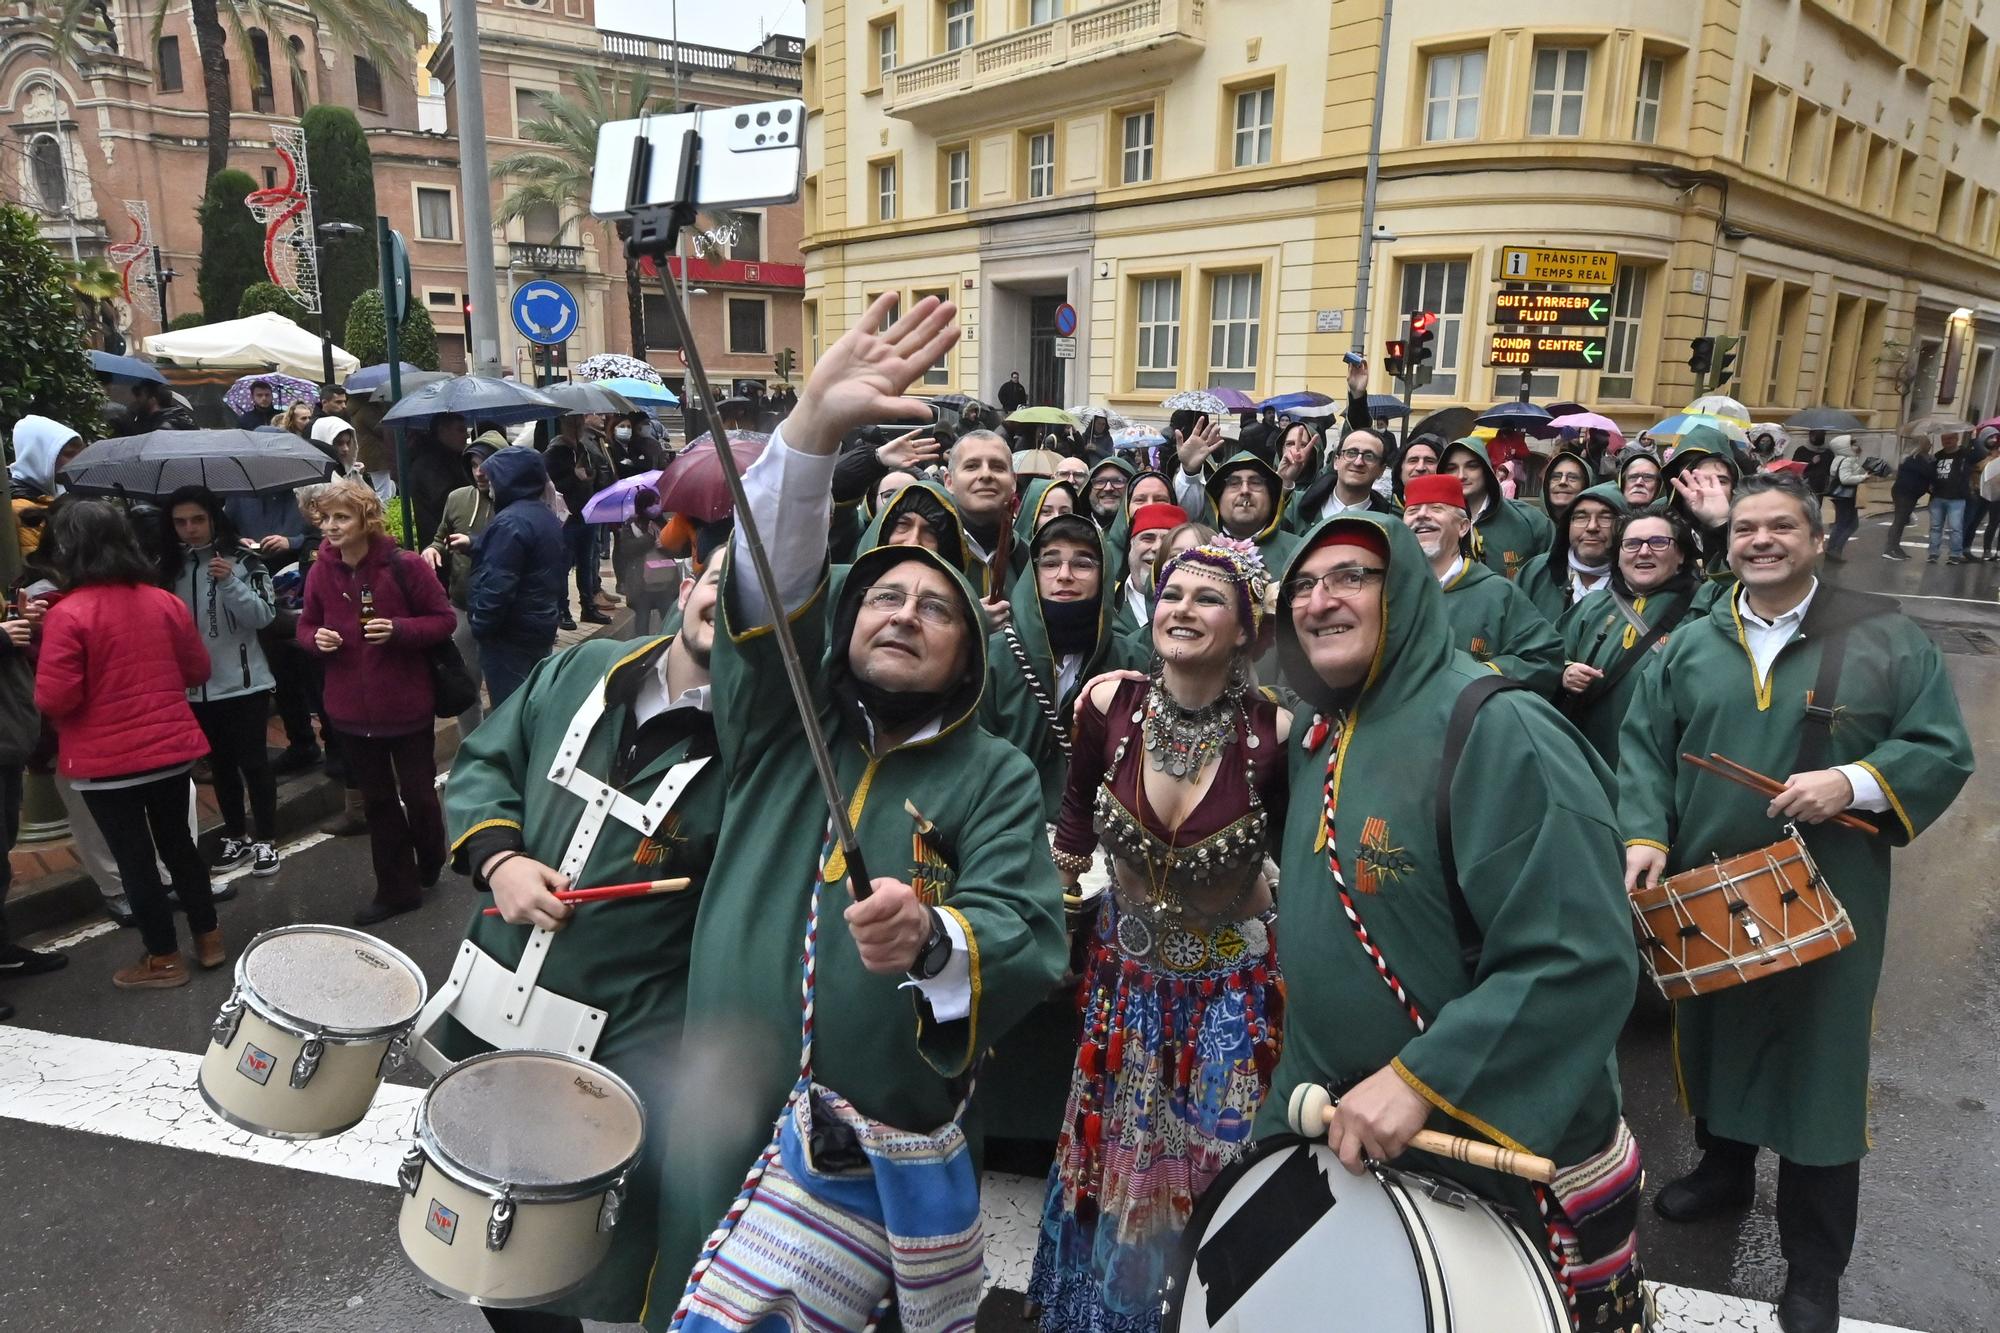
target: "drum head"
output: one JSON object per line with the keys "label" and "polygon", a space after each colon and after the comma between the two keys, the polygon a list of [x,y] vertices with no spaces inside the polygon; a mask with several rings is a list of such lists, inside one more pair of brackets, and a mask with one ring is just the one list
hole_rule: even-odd
{"label": "drum head", "polygon": [[1351,1176],[1324,1142],[1283,1136],[1264,1142],[1212,1184],[1189,1223],[1169,1288],[1163,1328],[1171,1332],[1324,1328],[1336,1316],[1340,1326],[1380,1333],[1423,1333],[1432,1328],[1430,1295],[1403,1217],[1375,1175]]}
{"label": "drum head", "polygon": [[238,979],[254,1002],[283,1016],[328,1031],[365,1034],[391,1030],[412,1021],[424,1005],[427,990],[422,976],[403,954],[362,933],[331,926],[300,926],[270,932],[255,939],[240,958]]}
{"label": "drum head", "polygon": [[489,1185],[508,1184],[523,1192],[589,1191],[609,1183],[638,1155],[643,1135],[643,1112],[630,1087],[599,1066],[553,1053],[508,1051],[480,1055],[451,1068],[429,1091],[422,1106],[420,1130],[428,1146],[443,1157],[442,1165]]}

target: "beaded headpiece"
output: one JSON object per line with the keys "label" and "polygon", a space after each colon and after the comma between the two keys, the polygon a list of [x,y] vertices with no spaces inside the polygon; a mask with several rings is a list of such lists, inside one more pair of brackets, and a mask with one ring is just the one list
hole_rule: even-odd
{"label": "beaded headpiece", "polygon": [[1219,536],[1199,546],[1179,552],[1162,562],[1156,578],[1155,597],[1176,570],[1183,567],[1230,584],[1237,591],[1238,613],[1241,625],[1254,639],[1260,630],[1266,608],[1266,593],[1271,581],[1259,550],[1252,541]]}

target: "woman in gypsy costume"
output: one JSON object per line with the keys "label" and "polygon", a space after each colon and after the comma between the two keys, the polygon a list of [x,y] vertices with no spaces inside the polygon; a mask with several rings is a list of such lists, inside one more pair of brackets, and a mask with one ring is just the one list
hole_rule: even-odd
{"label": "woman in gypsy costume", "polygon": [[1096,683],[1081,713],[1052,854],[1072,890],[1101,840],[1112,860],[1112,888],[1099,910],[1082,980],[1080,1041],[1028,1294],[1044,1330],[1134,1333],[1157,1328],[1160,1286],[1195,1202],[1219,1173],[1243,1153],[1279,1051],[1282,987],[1275,951],[1273,896],[1262,869],[1286,803],[1285,746],[1291,715],[1249,688],[1249,666],[1263,621],[1267,576],[1250,545],[1217,540],[1164,561],[1152,626],[1155,666],[1150,677]]}

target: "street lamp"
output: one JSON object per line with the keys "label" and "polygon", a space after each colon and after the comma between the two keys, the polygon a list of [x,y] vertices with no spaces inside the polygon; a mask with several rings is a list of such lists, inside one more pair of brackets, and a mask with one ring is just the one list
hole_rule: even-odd
{"label": "street lamp", "polygon": [[[336,221],[318,224],[315,229],[316,270],[323,275],[326,244],[329,238],[358,236],[364,234],[364,228],[354,223]],[[323,361],[323,384],[334,384],[334,366],[328,314],[326,307],[323,276],[322,277],[320,318]],[[385,320],[389,315],[385,309]]]}

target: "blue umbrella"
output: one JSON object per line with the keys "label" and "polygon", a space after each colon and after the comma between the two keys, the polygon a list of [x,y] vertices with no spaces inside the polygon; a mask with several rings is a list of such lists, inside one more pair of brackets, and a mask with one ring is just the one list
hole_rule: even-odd
{"label": "blue umbrella", "polygon": [[562,416],[566,410],[537,391],[518,382],[467,375],[428,385],[400,399],[382,418],[384,425],[427,426],[438,416],[453,415],[501,425]]}
{"label": "blue umbrella", "polygon": [[[385,363],[362,367],[346,379],[345,386],[350,393],[365,393],[386,385],[390,380],[390,367]],[[407,377],[420,372],[420,368],[407,362],[399,361],[398,367],[401,377]]]}
{"label": "blue umbrella", "polygon": [[1368,411],[1371,419],[1380,420],[1407,417],[1410,410],[1401,399],[1391,395],[1370,395],[1367,400]]}
{"label": "blue umbrella", "polygon": [[615,377],[591,381],[596,387],[610,390],[639,405],[678,406],[680,401],[670,388],[633,377]]}
{"label": "blue umbrella", "polygon": [[1549,432],[1548,423],[1551,419],[1550,413],[1544,408],[1532,403],[1504,402],[1494,406],[1476,419],[1475,424],[1501,430],[1512,430],[1544,438]]}
{"label": "blue umbrella", "polygon": [[152,364],[137,358],[91,349],[88,353],[94,372],[111,382],[127,384],[150,383],[167,384],[166,379]]}
{"label": "blue umbrella", "polygon": [[1283,411],[1301,408],[1326,406],[1333,403],[1333,399],[1324,394],[1308,390],[1301,390],[1281,393],[1261,401],[1257,406],[1261,409],[1272,409]]}

